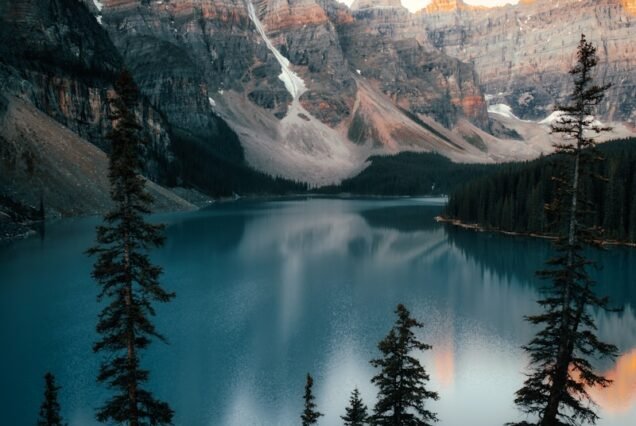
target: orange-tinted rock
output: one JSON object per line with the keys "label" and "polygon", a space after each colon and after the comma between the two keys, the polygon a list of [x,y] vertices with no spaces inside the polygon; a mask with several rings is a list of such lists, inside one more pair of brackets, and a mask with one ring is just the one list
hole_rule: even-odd
{"label": "orange-tinted rock", "polygon": [[636,15],[636,0],[621,0],[621,2],[623,6],[626,11],[633,15]]}
{"label": "orange-tinted rock", "polygon": [[310,25],[323,25],[328,22],[328,18],[324,10],[316,3],[312,0],[286,0],[281,1],[263,0],[259,1],[255,0],[254,3],[255,7],[266,10],[261,17],[261,21],[269,32],[282,31],[288,31]]}
{"label": "orange-tinted rock", "polygon": [[488,9],[484,7],[465,4],[463,0],[432,0],[430,4],[425,8],[426,12],[431,13],[442,13],[455,11],[462,10],[477,10]]}
{"label": "orange-tinted rock", "polygon": [[488,119],[484,116],[484,112],[487,106],[483,97],[484,96],[469,95],[462,98],[457,98],[450,100],[453,104],[461,106],[461,108],[465,116],[471,119],[476,120],[483,120],[484,118]]}

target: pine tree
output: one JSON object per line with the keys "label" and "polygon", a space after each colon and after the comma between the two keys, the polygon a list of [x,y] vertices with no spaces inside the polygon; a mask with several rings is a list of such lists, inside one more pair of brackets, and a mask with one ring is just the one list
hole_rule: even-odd
{"label": "pine tree", "polygon": [[588,358],[614,358],[617,348],[602,342],[596,336],[596,328],[590,309],[607,309],[608,300],[597,297],[593,290],[594,283],[587,270],[593,263],[585,256],[584,247],[597,245],[596,229],[585,225],[586,219],[592,212],[591,204],[583,195],[581,184],[583,177],[592,173],[592,164],[598,157],[594,148],[595,143],[593,135],[608,129],[594,125],[594,112],[608,87],[593,85],[592,72],[597,63],[596,48],[582,36],[578,51],[578,62],[570,72],[574,80],[574,88],[569,104],[558,108],[563,114],[553,126],[553,132],[562,135],[565,141],[555,147],[565,160],[562,176],[555,178],[557,182],[555,197],[549,208],[556,221],[559,234],[555,244],[556,256],[548,261],[548,269],[538,273],[552,283],[545,291],[545,297],[538,302],[543,309],[542,313],[526,318],[532,324],[543,327],[525,348],[530,357],[530,372],[522,388],[517,391],[515,402],[524,413],[538,417],[538,424],[542,426],[569,425],[587,423],[594,424],[598,418],[587,389],[594,386],[607,387],[611,381],[595,373]]}
{"label": "pine tree", "polygon": [[113,103],[114,128],[110,135],[112,146],[109,169],[109,177],[114,208],[104,217],[104,223],[97,228],[97,245],[88,250],[89,255],[97,256],[92,275],[102,288],[97,300],[107,302],[98,319],[97,331],[100,337],[93,347],[95,352],[104,354],[97,380],[115,393],[97,412],[97,419],[101,422],[125,423],[131,426],[171,424],[173,412],[167,403],[158,400],[142,385],[148,380],[149,372],[140,367],[140,352],[147,348],[153,338],[165,340],[156,330],[149,318],[155,315],[153,302],[167,302],[175,296],[161,288],[158,278],[162,272],[161,268],[151,263],[147,253],[149,249],[163,245],[163,226],[146,223],[143,216],[150,212],[151,197],[145,189],[145,182],[139,174],[141,144],[140,129],[134,111],[139,95],[130,73],[124,72],[115,85],[117,96]]}
{"label": "pine tree", "polygon": [[344,426],[362,426],[368,423],[368,417],[367,406],[363,402],[360,396],[358,389],[356,388],[352,393],[350,399],[350,403],[346,409],[346,414],[340,417],[344,420]]}
{"label": "pine tree", "polygon": [[301,416],[302,424],[304,426],[312,425],[317,423],[319,417],[324,415],[316,410],[316,405],[314,401],[315,398],[312,391],[313,383],[313,379],[310,374],[307,374],[304,397],[304,410]]}
{"label": "pine tree", "polygon": [[429,376],[418,360],[411,355],[412,351],[417,350],[422,351],[432,349],[430,345],[420,342],[413,333],[413,329],[424,327],[421,323],[410,317],[410,312],[400,303],[395,311],[398,316],[396,323],[387,336],[377,345],[384,357],[370,361],[372,365],[381,370],[371,381],[379,387],[378,401],[375,406],[372,418],[372,424],[398,426],[404,425],[421,426],[427,426],[437,421],[436,415],[432,412],[425,409],[425,401],[429,399],[438,400],[438,394],[427,390],[425,386],[429,380]]}
{"label": "pine tree", "polygon": [[60,405],[58,401],[58,391],[62,388],[56,385],[54,376],[49,372],[45,374],[45,387],[44,400],[41,406],[37,426],[64,426],[64,423],[60,413]]}

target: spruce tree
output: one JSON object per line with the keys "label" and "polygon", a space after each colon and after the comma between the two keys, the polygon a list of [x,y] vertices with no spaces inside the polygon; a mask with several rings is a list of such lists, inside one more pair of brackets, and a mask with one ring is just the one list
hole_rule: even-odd
{"label": "spruce tree", "polygon": [[400,303],[395,311],[398,316],[396,323],[389,333],[377,346],[384,357],[370,361],[373,366],[380,369],[379,373],[372,378],[372,383],[376,384],[379,388],[378,400],[375,406],[372,418],[372,424],[398,426],[406,425],[419,426],[428,426],[437,421],[436,414],[425,409],[425,402],[429,399],[438,400],[438,394],[426,389],[425,385],[429,380],[429,376],[421,364],[411,353],[416,350],[421,351],[432,349],[430,345],[420,342],[414,334],[413,329],[423,327],[423,325],[411,317],[409,311]]}
{"label": "spruce tree", "polygon": [[108,302],[98,317],[97,331],[100,336],[93,349],[97,353],[104,354],[97,380],[112,390],[115,394],[98,409],[96,417],[101,422],[125,423],[131,426],[171,424],[173,412],[167,403],[157,400],[144,385],[150,374],[140,366],[140,352],[147,348],[153,339],[165,340],[157,331],[150,318],[155,315],[153,304],[157,302],[167,302],[175,296],[161,287],[158,279],[163,269],[152,264],[148,256],[148,250],[163,245],[163,226],[147,223],[143,216],[149,213],[152,198],[145,189],[145,181],[140,175],[140,150],[143,142],[134,110],[139,98],[138,90],[130,74],[124,71],[115,85],[117,95],[113,102],[113,128],[110,137],[112,147],[109,168],[109,177],[114,208],[105,215],[103,224],[97,228],[97,245],[87,251],[90,255],[97,256],[92,275],[101,287],[98,300]]}
{"label": "spruce tree", "polygon": [[582,179],[593,172],[592,164],[598,157],[593,136],[608,129],[594,124],[595,107],[600,103],[608,86],[598,86],[593,83],[593,70],[597,63],[596,48],[582,36],[578,49],[577,63],[570,72],[574,81],[574,88],[567,105],[558,107],[563,114],[553,126],[552,131],[563,136],[564,141],[555,147],[565,160],[562,174],[556,178],[557,188],[549,210],[557,222],[558,238],[555,243],[556,256],[547,262],[548,268],[538,274],[551,283],[545,290],[545,296],[538,302],[543,310],[540,314],[526,318],[529,322],[542,328],[524,349],[530,356],[530,371],[521,389],[517,391],[515,402],[523,412],[538,419],[537,424],[542,426],[594,424],[598,418],[587,389],[594,386],[607,387],[611,382],[601,375],[595,373],[589,359],[615,357],[617,348],[602,342],[596,336],[596,329],[591,309],[607,309],[608,300],[597,297],[593,290],[594,282],[587,271],[593,263],[586,257],[585,248],[597,245],[596,229],[586,225],[588,216],[593,213],[591,203],[583,196]]}
{"label": "spruce tree", "polygon": [[45,375],[45,387],[44,400],[41,406],[37,426],[64,426],[65,424],[60,413],[60,405],[58,401],[58,391],[62,388],[56,385],[54,376],[49,371]]}
{"label": "spruce tree", "polygon": [[304,397],[304,409],[301,418],[303,426],[307,426],[312,425],[317,423],[318,418],[324,415],[316,410],[316,405],[314,401],[315,398],[312,391],[313,385],[313,379],[310,374],[307,374]]}
{"label": "spruce tree", "polygon": [[352,393],[350,399],[350,403],[348,407],[346,407],[346,414],[340,417],[344,420],[344,426],[362,426],[368,423],[368,417],[367,406],[363,402],[360,396],[358,389],[356,388]]}

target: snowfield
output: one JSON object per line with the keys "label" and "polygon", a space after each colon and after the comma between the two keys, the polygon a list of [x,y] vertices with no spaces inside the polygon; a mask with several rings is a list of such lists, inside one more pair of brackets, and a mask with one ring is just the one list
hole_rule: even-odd
{"label": "snowfield", "polygon": [[491,113],[500,115],[509,118],[516,119],[520,119],[513,114],[511,107],[505,104],[499,104],[489,105],[487,109],[488,113]]}

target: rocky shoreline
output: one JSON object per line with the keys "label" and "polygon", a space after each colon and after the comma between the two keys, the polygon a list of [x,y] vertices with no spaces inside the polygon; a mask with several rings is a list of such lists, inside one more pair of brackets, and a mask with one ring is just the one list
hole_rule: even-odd
{"label": "rocky shoreline", "polygon": [[31,236],[37,234],[36,228],[43,222],[15,222],[6,214],[0,211],[0,244],[4,244],[13,241],[26,238]]}
{"label": "rocky shoreline", "polygon": [[[442,216],[435,216],[435,222],[442,223],[460,228],[477,232],[495,233],[515,237],[538,238],[552,241],[556,240],[556,236],[536,233],[528,233],[508,231],[495,228],[490,228],[484,227],[478,224],[468,224],[456,219],[449,218]],[[636,248],[636,243],[626,242],[628,241],[610,240],[599,240],[598,242],[603,246],[616,246]]]}

